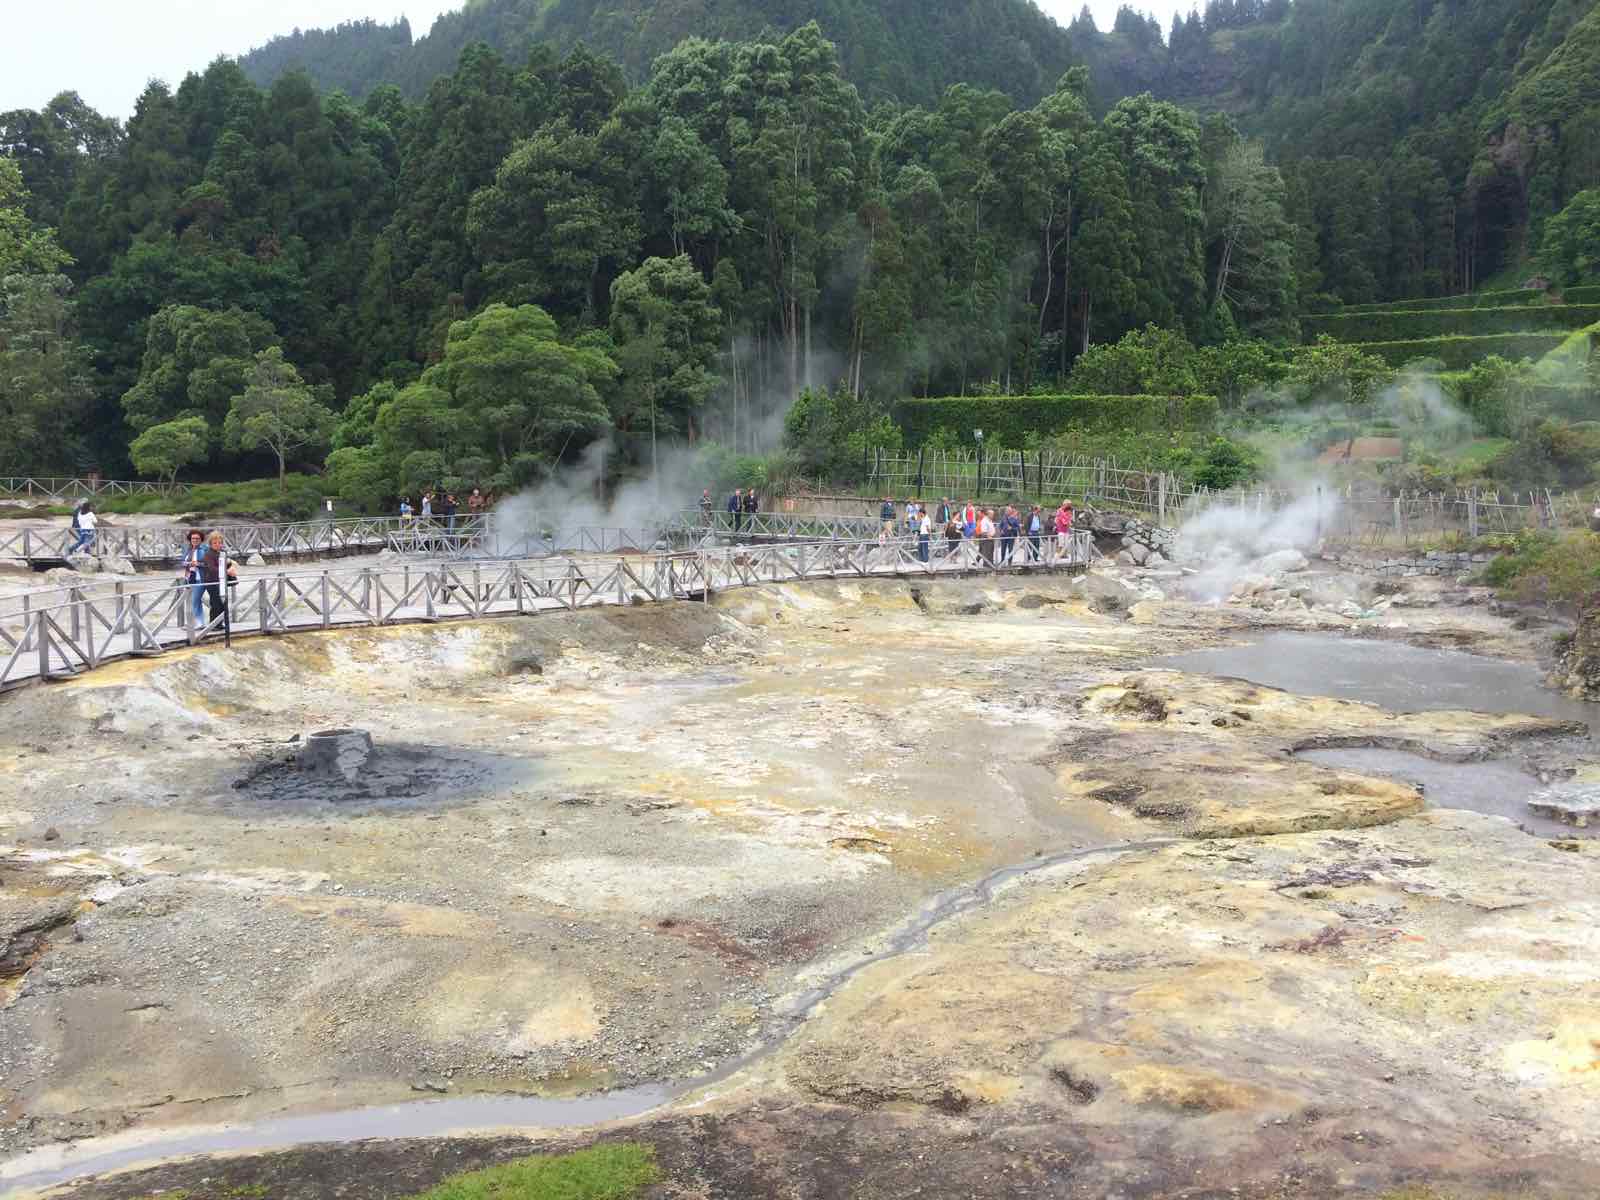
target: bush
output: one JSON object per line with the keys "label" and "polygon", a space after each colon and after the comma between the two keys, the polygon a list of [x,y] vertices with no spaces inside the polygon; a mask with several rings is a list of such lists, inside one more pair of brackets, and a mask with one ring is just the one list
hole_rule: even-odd
{"label": "bush", "polygon": [[1414,340],[1360,343],[1360,350],[1381,358],[1391,366],[1398,368],[1415,359],[1424,357],[1437,359],[1450,371],[1466,370],[1479,361],[1492,355],[1509,359],[1538,358],[1565,343],[1566,335],[1559,333],[1515,333],[1470,337],[1442,337]]}
{"label": "bush", "polygon": [[1308,337],[1326,333],[1342,341],[1358,343],[1397,341],[1447,336],[1475,336],[1584,328],[1600,319],[1600,304],[1567,304],[1512,307],[1347,313],[1302,318],[1302,327]]}
{"label": "bush", "polygon": [[1566,288],[1562,290],[1562,299],[1569,304],[1600,304],[1600,285],[1585,285]]}
{"label": "bush", "polygon": [[1067,392],[1083,395],[1183,395],[1200,391],[1193,367],[1195,348],[1182,334],[1149,325],[1124,335],[1116,344],[1094,345],[1077,358],[1067,382]]}
{"label": "bush", "polygon": [[1514,536],[1512,550],[1489,563],[1483,574],[1485,582],[1499,589],[1504,595],[1525,602],[1540,602],[1571,607],[1579,605],[1600,586],[1600,536],[1589,531],[1559,535],[1537,531],[1522,531]]}
{"label": "bush", "polygon": [[958,397],[901,400],[894,407],[892,416],[910,447],[921,446],[941,430],[954,437],[956,445],[972,446],[972,430],[982,428],[989,445],[1021,448],[1031,435],[1047,436],[1072,430],[1107,433],[1126,430],[1140,432],[1207,432],[1216,426],[1218,406],[1214,396],[1090,395],[1058,395],[1054,396]]}

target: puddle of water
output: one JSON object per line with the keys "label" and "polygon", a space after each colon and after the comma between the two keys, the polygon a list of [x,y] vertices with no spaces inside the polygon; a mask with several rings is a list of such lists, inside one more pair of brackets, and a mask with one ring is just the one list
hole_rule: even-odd
{"label": "puddle of water", "polygon": [[1405,751],[1371,748],[1338,748],[1301,751],[1297,757],[1326,766],[1386,777],[1421,786],[1430,807],[1465,810],[1508,818],[1534,835],[1565,839],[1595,836],[1595,831],[1580,829],[1532,814],[1525,805],[1530,796],[1544,787],[1537,778],[1504,759],[1463,763],[1438,761]]}
{"label": "puddle of water", "polygon": [[1458,651],[1419,647],[1400,642],[1284,632],[1270,633],[1251,643],[1198,650],[1151,660],[1152,667],[1241,678],[1259,684],[1302,694],[1365,702],[1400,712],[1452,710],[1523,714],[1589,723],[1598,715],[1592,705],[1571,699],[1544,686],[1536,666],[1487,658]]}
{"label": "puddle of water", "polygon": [[991,902],[1003,889],[1032,873],[1084,861],[1171,845],[1176,839],[1158,838],[1074,849],[991,871],[973,884],[938,895],[885,939],[881,948],[844,962],[789,1002],[778,1034],[752,1051],[705,1074],[669,1085],[650,1085],[573,1098],[510,1096],[470,1096],[173,1131],[130,1133],[42,1147],[0,1165],[0,1185],[7,1193],[47,1188],[85,1176],[184,1156],[237,1153],[288,1148],[296,1145],[382,1138],[428,1137],[507,1128],[549,1130],[577,1128],[643,1115],[692,1091],[717,1084],[772,1053],[831,996],[863,970],[922,946],[936,926]]}

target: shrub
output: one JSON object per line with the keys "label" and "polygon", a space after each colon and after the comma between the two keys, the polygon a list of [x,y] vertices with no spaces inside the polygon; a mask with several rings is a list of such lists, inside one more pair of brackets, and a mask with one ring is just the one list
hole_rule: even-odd
{"label": "shrub", "polygon": [[1557,536],[1549,532],[1523,531],[1515,535],[1512,550],[1489,563],[1483,574],[1485,582],[1499,589],[1503,594],[1524,602],[1540,602],[1566,606],[1578,606],[1600,586],[1600,535],[1585,531]]}
{"label": "shrub", "polygon": [[1566,288],[1562,290],[1562,299],[1569,304],[1600,304],[1600,285],[1585,285]]}
{"label": "shrub", "polygon": [[894,406],[892,416],[910,446],[922,446],[941,429],[954,435],[956,445],[971,446],[973,429],[982,429],[991,446],[1024,447],[1030,434],[1047,435],[1076,430],[1091,432],[1140,431],[1208,431],[1216,427],[1217,398],[1206,395],[1173,396],[1133,395],[1058,395],[1054,396],[956,397],[902,400]]}
{"label": "shrub", "polygon": [[1084,395],[1190,394],[1200,390],[1193,366],[1195,347],[1181,334],[1148,324],[1144,329],[1131,331],[1115,343],[1092,346],[1076,360],[1067,383],[1067,392]]}
{"label": "shrub", "polygon": [[1578,329],[1600,320],[1600,305],[1567,303],[1559,305],[1517,306],[1490,308],[1345,313],[1302,318],[1302,326],[1308,337],[1325,333],[1342,341],[1358,343],[1398,341],[1447,336],[1468,336]]}

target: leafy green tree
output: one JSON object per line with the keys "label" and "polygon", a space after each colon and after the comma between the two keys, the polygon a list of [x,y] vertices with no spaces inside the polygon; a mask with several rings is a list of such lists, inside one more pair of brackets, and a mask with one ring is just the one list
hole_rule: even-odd
{"label": "leafy green tree", "polygon": [[393,494],[398,482],[386,469],[378,454],[371,447],[342,446],[331,451],[326,462],[327,479],[332,490],[343,499],[350,501],[369,511],[377,510],[386,498]]}
{"label": "leafy green tree", "polygon": [[1242,408],[1249,394],[1261,388],[1277,386],[1287,372],[1286,352],[1260,340],[1239,339],[1197,349],[1192,363],[1197,383],[1202,393],[1216,396],[1224,409],[1235,410]]}
{"label": "leafy green tree", "polygon": [[130,458],[140,474],[155,475],[171,482],[183,467],[205,460],[209,454],[211,431],[205,419],[198,416],[189,416],[150,426],[131,442],[129,449]]}
{"label": "leafy green tree", "polygon": [[128,426],[139,432],[189,414],[201,417],[212,430],[213,450],[220,448],[217,441],[235,396],[242,392],[254,371],[257,353],[278,343],[271,325],[257,314],[232,307],[218,313],[190,305],[168,305],[150,318],[138,380],[121,398]]}
{"label": "leafy green tree", "polygon": [[278,460],[279,491],[283,490],[288,457],[299,451],[325,446],[336,422],[335,414],[317,398],[279,348],[275,346],[257,352],[243,391],[233,397],[224,425],[224,440],[229,447],[248,451],[265,446]]}
{"label": "leafy green tree", "polygon": [[1199,122],[1192,113],[1147,94],[1120,101],[1105,117],[1102,128],[1126,174],[1133,216],[1132,233],[1139,263],[1138,290],[1131,314],[1136,322],[1197,330],[1206,308],[1203,244],[1205,220],[1200,194],[1205,177]]}
{"label": "leafy green tree", "polygon": [[0,469],[16,472],[74,471],[85,446],[85,427],[93,400],[93,379],[89,354],[76,337],[69,298],[70,282],[61,275],[13,273],[0,278]]}
{"label": "leafy green tree", "polygon": [[715,382],[710,371],[718,350],[721,314],[711,301],[711,289],[685,254],[672,259],[649,258],[637,269],[619,276],[611,288],[611,333],[621,374],[619,426],[627,430],[640,420],[649,420],[652,471],[656,470],[658,433],[695,435],[697,419]]}
{"label": "leafy green tree", "polygon": [[1209,303],[1216,309],[1224,305],[1243,330],[1257,336],[1295,338],[1299,331],[1295,316],[1297,288],[1294,272],[1294,238],[1284,212],[1285,189],[1279,171],[1266,163],[1261,143],[1234,139],[1220,152],[1211,169],[1205,191],[1207,230],[1212,250],[1212,285]]}
{"label": "leafy green tree", "polygon": [[52,274],[71,262],[71,257],[57,245],[54,231],[34,224],[26,212],[30,194],[24,186],[20,168],[9,158],[0,157],[0,278],[19,273]]}
{"label": "leafy green tree", "polygon": [[[525,483],[559,461],[566,451],[580,449],[606,429],[611,420],[605,397],[617,375],[616,363],[592,334],[564,342],[549,314],[537,307],[492,304],[475,316],[451,325],[441,361],[389,398],[376,391],[370,451],[393,488],[414,490],[468,473],[501,489]],[[366,458],[343,454],[340,461],[353,478],[365,470]]]}
{"label": "leafy green tree", "polygon": [[1553,281],[1566,286],[1600,279],[1600,188],[1591,188],[1578,193],[1561,212],[1546,222],[1540,250],[1541,263]]}
{"label": "leafy green tree", "polygon": [[639,211],[623,185],[627,177],[625,164],[606,157],[600,138],[557,122],[516,146],[497,170],[493,184],[475,193],[467,214],[467,234],[484,261],[487,290],[496,300],[515,304],[536,302],[563,315],[592,321],[601,304],[597,290],[603,271],[614,270],[634,254],[640,237]]}
{"label": "leafy green tree", "polygon": [[1081,355],[1074,364],[1068,383],[1069,393],[1086,395],[1191,394],[1200,390],[1195,370],[1196,350],[1182,334],[1151,325],[1127,334],[1115,344],[1096,345]]}
{"label": "leafy green tree", "polygon": [[1370,405],[1396,374],[1385,361],[1361,350],[1359,346],[1339,342],[1324,333],[1314,344],[1296,348],[1291,357],[1291,365],[1284,382],[1300,403],[1345,403],[1364,408]]}

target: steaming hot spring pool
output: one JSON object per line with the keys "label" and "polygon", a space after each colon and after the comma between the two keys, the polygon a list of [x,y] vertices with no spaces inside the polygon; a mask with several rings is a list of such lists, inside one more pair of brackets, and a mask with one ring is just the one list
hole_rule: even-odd
{"label": "steaming hot spring pool", "polygon": [[[1581,722],[1592,727],[1593,707],[1543,686],[1537,667],[1455,651],[1420,647],[1398,642],[1279,631],[1245,643],[1186,652],[1154,659],[1151,667],[1236,678],[1301,694],[1364,702],[1399,712],[1465,710],[1494,714],[1515,713]],[[1550,837],[1595,837],[1600,829],[1580,829],[1529,813],[1526,800],[1547,785],[1518,762],[1507,758],[1466,763],[1443,761],[1400,750],[1369,748],[1303,750],[1299,756],[1314,762],[1418,784],[1432,807],[1467,810],[1509,818],[1532,834]]]}

